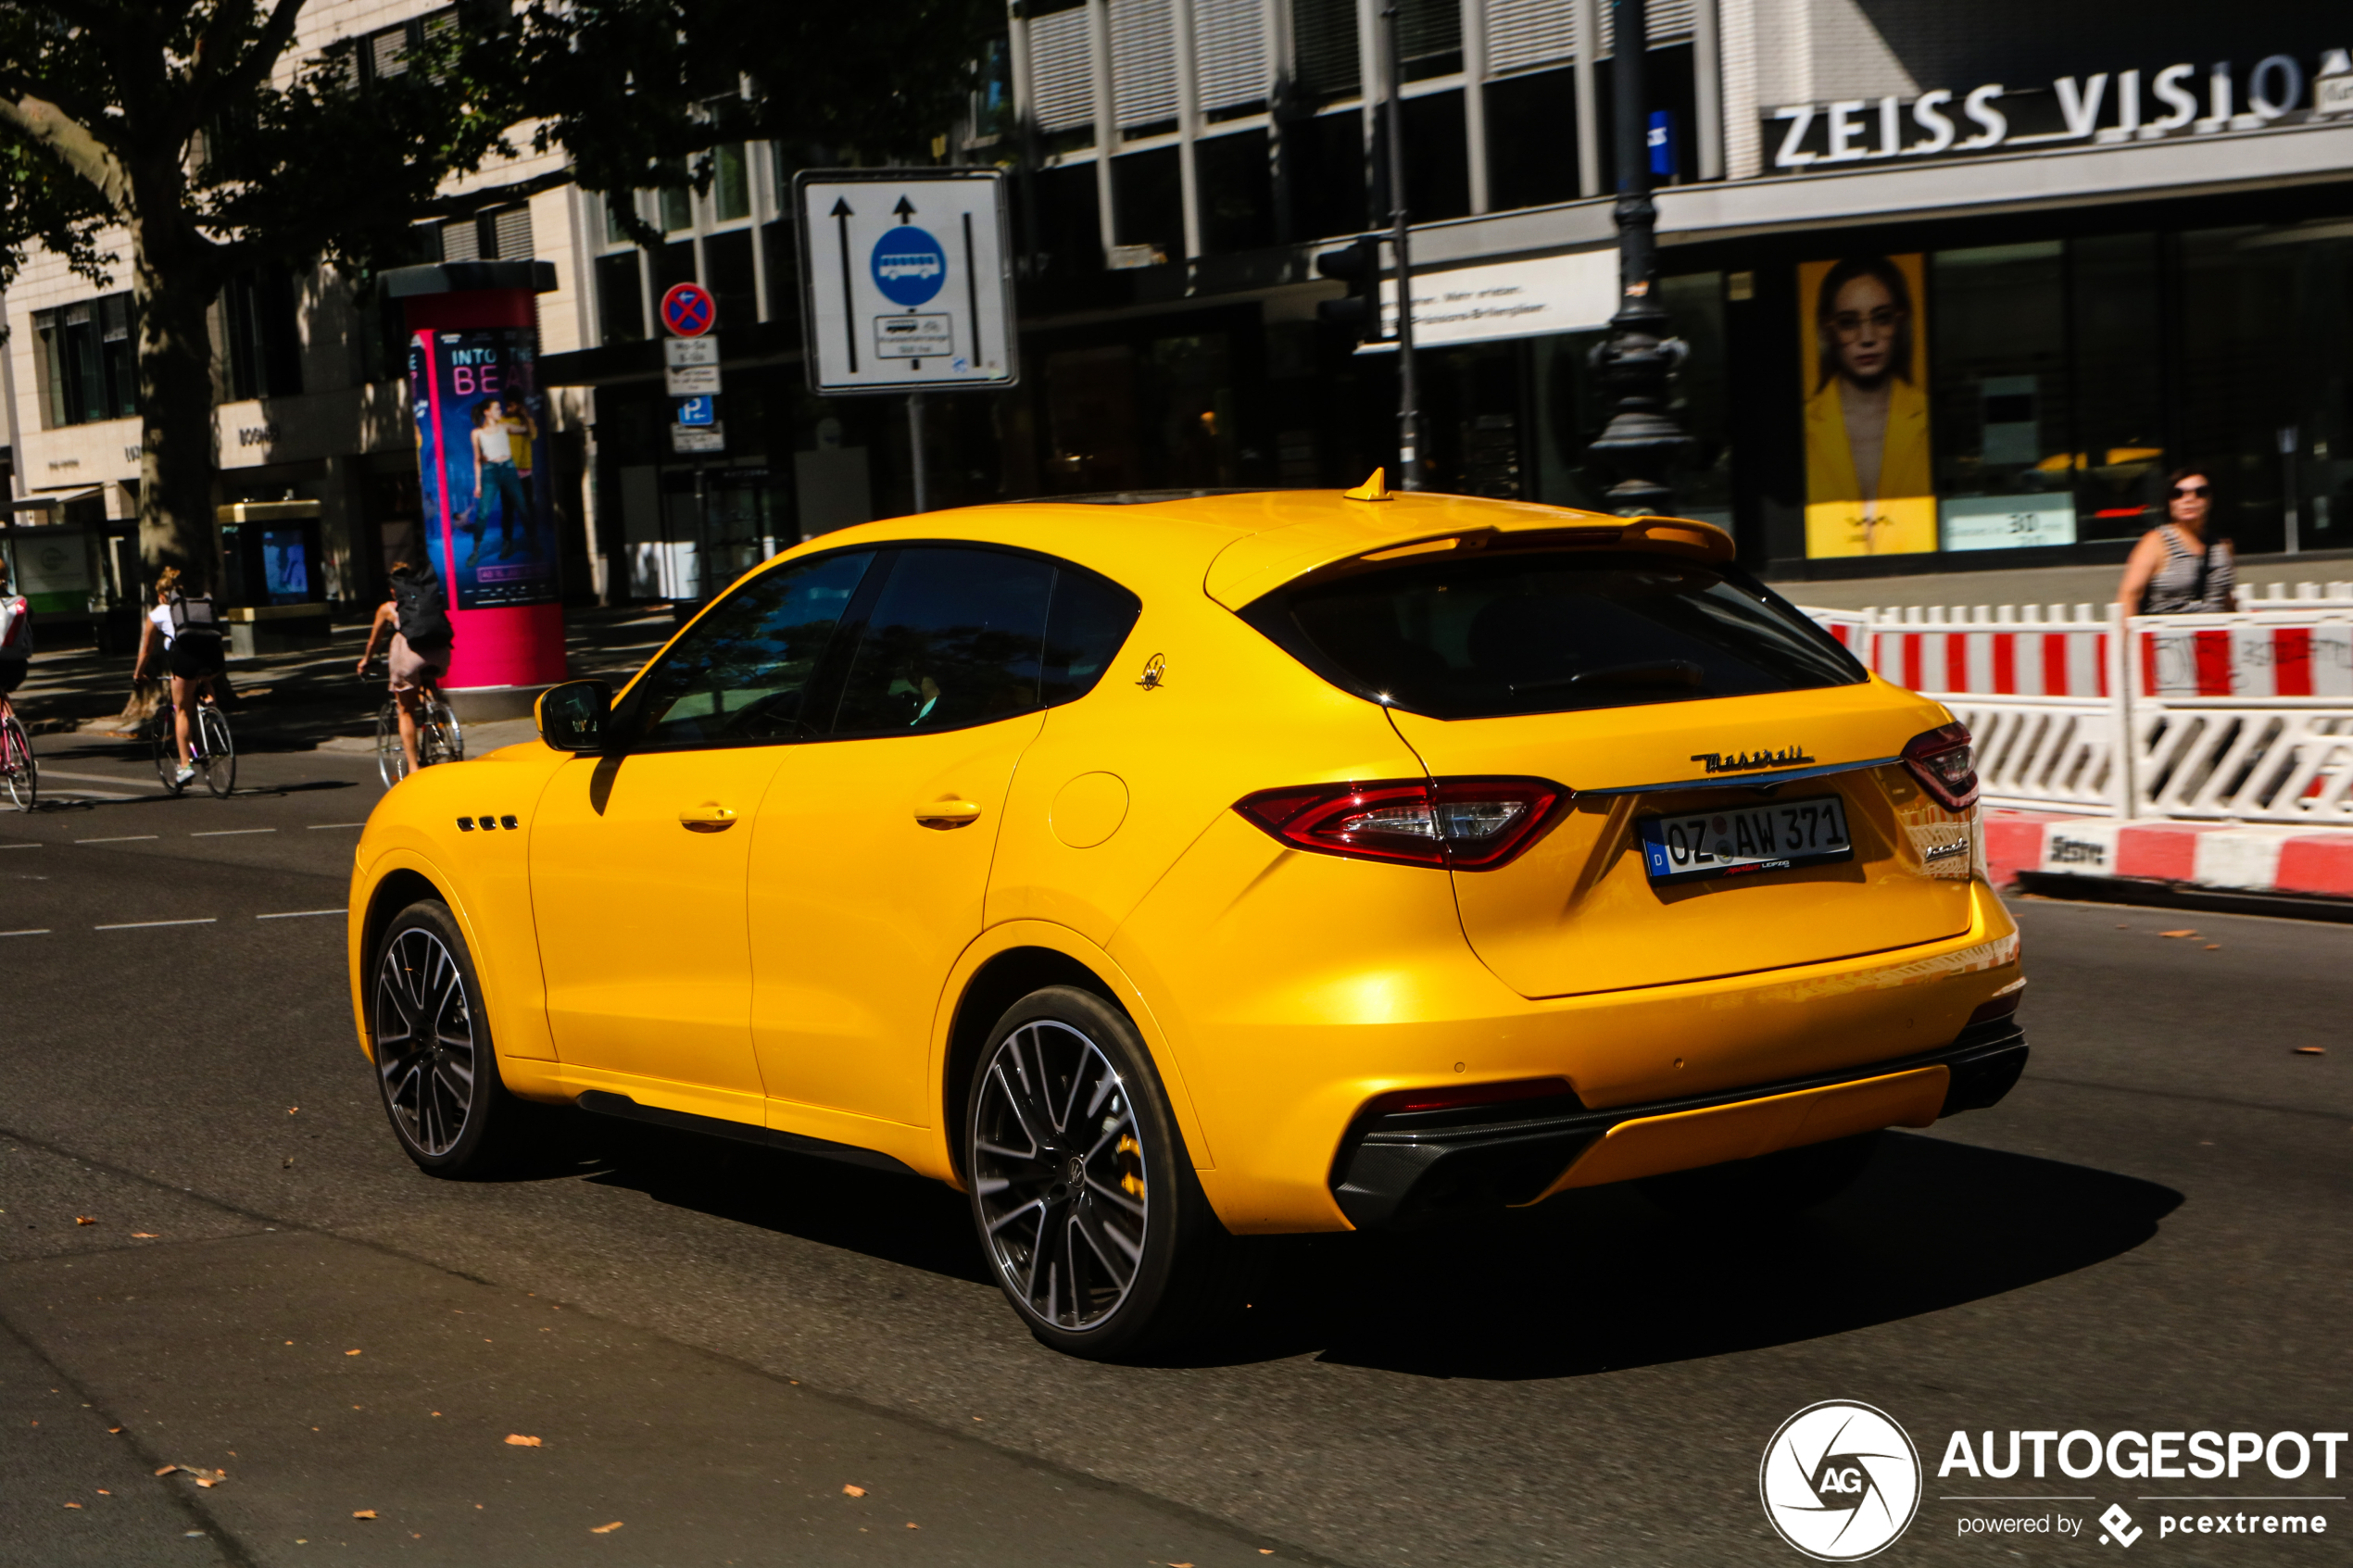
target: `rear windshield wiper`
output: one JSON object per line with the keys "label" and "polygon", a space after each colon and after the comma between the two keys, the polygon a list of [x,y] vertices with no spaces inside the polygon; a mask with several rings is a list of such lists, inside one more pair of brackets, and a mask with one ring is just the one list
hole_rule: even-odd
{"label": "rear windshield wiper", "polygon": [[1511,684],[1507,688],[1514,696],[1587,685],[1658,686],[1698,686],[1705,684],[1705,672],[1702,666],[1692,661],[1673,659],[1626,663],[1544,680]]}

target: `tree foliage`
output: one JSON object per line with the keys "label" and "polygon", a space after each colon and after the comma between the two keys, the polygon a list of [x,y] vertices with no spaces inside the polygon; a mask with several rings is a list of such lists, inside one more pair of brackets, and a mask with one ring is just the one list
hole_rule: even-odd
{"label": "tree foliage", "polygon": [[210,348],[202,316],[226,280],[253,265],[331,261],[356,276],[411,257],[412,224],[451,206],[447,183],[525,153],[561,153],[563,166],[541,178],[613,192],[710,176],[709,149],[722,142],[766,136],[870,163],[917,154],[957,117],[982,40],[1002,17],[991,0],[470,0],[424,19],[422,43],[391,73],[374,71],[350,39],[302,55],[295,49],[305,0],[0,0],[0,287],[37,245],[104,287],[127,268],[137,302],[143,555],[148,563],[209,567]]}

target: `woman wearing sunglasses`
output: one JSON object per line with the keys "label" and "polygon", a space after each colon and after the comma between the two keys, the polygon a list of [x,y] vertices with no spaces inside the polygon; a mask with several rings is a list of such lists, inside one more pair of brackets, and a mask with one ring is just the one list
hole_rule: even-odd
{"label": "woman wearing sunglasses", "polygon": [[2213,509],[2213,484],[2205,469],[2190,467],[2175,470],[2167,483],[2168,521],[2145,534],[2129,556],[2117,599],[2127,614],[2175,614],[2233,609],[2234,563],[2231,541],[2211,536],[2209,526]]}

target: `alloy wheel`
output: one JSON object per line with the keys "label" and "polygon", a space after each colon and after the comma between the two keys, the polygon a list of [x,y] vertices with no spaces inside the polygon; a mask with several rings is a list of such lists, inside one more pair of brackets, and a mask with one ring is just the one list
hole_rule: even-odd
{"label": "alloy wheel", "polygon": [[1012,1294],[1040,1320],[1064,1330],[1085,1330],[1109,1319],[1128,1297],[1142,1263],[1151,1208],[1140,1131],[1127,1084],[1100,1046],[1069,1023],[1045,1018],[1022,1024],[999,1044],[982,1081],[975,1112],[971,1173],[988,1246]]}
{"label": "alloy wheel", "polygon": [[449,1154],[464,1133],[475,1093],[478,1051],[463,974],[449,948],[430,930],[413,927],[397,933],[380,961],[375,992],[374,1022],[377,1064],[384,1100],[405,1139],[428,1157]]}

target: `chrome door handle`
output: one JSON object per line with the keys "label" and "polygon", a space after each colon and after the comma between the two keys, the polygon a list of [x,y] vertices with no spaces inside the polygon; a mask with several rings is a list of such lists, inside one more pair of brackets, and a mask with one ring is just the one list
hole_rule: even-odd
{"label": "chrome door handle", "polygon": [[733,825],[736,819],[736,812],[717,803],[706,802],[682,809],[679,815],[680,823],[691,831],[706,834],[723,832]]}
{"label": "chrome door handle", "polygon": [[916,821],[929,827],[945,830],[966,825],[982,816],[982,806],[961,798],[921,803],[914,807],[913,814]]}

